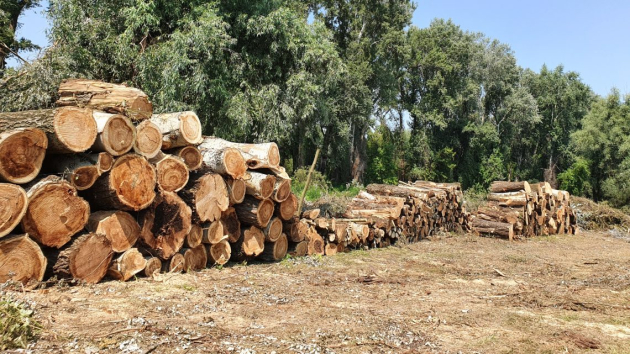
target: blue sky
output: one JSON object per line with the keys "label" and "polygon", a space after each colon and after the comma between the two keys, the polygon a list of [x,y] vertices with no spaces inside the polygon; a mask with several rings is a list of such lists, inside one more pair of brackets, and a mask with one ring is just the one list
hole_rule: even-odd
{"label": "blue sky", "polygon": [[[578,72],[582,78],[597,94],[607,95],[613,87],[617,87],[622,93],[630,93],[630,45],[627,40],[630,35],[630,1],[614,0],[587,1],[549,0],[510,1],[506,0],[416,0],[417,8],[413,17],[413,24],[418,27],[427,27],[434,18],[451,19],[464,30],[484,33],[487,37],[496,39],[511,46],[520,66],[538,71],[545,64],[552,68],[562,64],[565,69]],[[20,20],[23,25],[19,30],[19,35],[27,38],[44,47],[49,45],[45,34],[49,26],[41,7],[28,11]],[[26,53],[27,60],[34,58],[38,53]],[[10,63],[16,65],[15,60]]]}

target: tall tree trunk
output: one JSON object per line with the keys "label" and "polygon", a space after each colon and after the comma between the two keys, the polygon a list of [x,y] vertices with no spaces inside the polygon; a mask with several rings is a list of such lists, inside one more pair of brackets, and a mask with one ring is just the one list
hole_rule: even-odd
{"label": "tall tree trunk", "polygon": [[352,150],[352,171],[351,173],[352,181],[356,183],[362,183],[364,174],[367,164],[366,151],[367,143],[366,134],[367,130],[367,126],[357,126],[355,130],[354,135]]}

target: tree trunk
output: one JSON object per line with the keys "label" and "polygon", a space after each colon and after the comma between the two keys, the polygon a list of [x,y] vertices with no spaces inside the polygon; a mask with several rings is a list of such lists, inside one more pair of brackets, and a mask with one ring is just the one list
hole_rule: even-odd
{"label": "tree trunk", "polygon": [[296,212],[297,208],[297,197],[291,193],[288,198],[284,201],[275,205],[275,214],[283,220],[287,221],[291,220]]}
{"label": "tree trunk", "polygon": [[184,255],[184,268],[186,272],[199,271],[205,268],[208,261],[205,245],[200,244],[196,247],[183,249],[179,252]]}
{"label": "tree trunk", "polygon": [[56,176],[49,176],[32,185],[27,191],[29,202],[27,212],[21,222],[22,229],[40,244],[50,247],[59,248],[69,242],[72,236],[83,229],[87,222],[90,212],[90,206],[87,201],[77,195],[77,191],[66,181]]}
{"label": "tree trunk", "polygon": [[530,186],[527,181],[516,182],[496,181],[491,184],[490,192],[495,193],[515,192],[524,191],[527,193],[531,193],[532,191]]}
{"label": "tree trunk", "polygon": [[83,281],[89,283],[98,283],[106,274],[112,259],[113,255],[110,241],[103,235],[88,233],[75,238],[59,252],[57,258],[53,253],[49,259],[56,259],[55,263],[51,261],[53,273],[59,278],[71,278]]}
{"label": "tree trunk", "polygon": [[272,142],[271,143],[249,144],[231,142],[215,137],[204,137],[203,145],[208,144],[217,148],[228,147],[234,148],[239,150],[246,161],[247,167],[250,169],[259,169],[268,168],[273,170],[279,168],[280,160],[279,150],[276,144]]}
{"label": "tree trunk", "polygon": [[267,199],[263,200],[259,200],[247,195],[242,204],[236,204],[234,207],[238,216],[238,219],[242,222],[250,225],[254,225],[260,228],[265,228],[273,215],[274,211],[274,205],[272,201]]}
{"label": "tree trunk", "polygon": [[34,128],[22,128],[13,130],[0,132],[0,181],[3,181],[18,184],[23,184],[32,181],[40,172],[48,144],[46,134],[41,130]]}
{"label": "tree trunk", "polygon": [[159,258],[155,257],[145,257],[146,264],[145,267],[141,273],[143,276],[148,277],[154,277],[156,273],[160,273],[160,272],[162,268],[162,262]]}
{"label": "tree trunk", "polygon": [[202,157],[203,164],[201,168],[202,171],[208,171],[221,174],[225,176],[229,176],[235,179],[240,179],[244,177],[247,171],[247,166],[243,157],[240,151],[236,149],[227,147],[218,147],[213,145],[214,141],[204,141],[198,148]]}
{"label": "tree trunk", "polygon": [[494,201],[498,202],[500,206],[519,207],[523,207],[527,205],[528,199],[525,193],[516,192],[514,193],[490,193],[487,198],[490,201]]}
{"label": "tree trunk", "polygon": [[105,235],[111,243],[112,250],[117,253],[122,253],[134,246],[140,234],[140,226],[134,217],[128,213],[123,211],[99,211],[91,214],[89,217],[86,229],[91,232]]}
{"label": "tree trunk", "polygon": [[140,252],[135,248],[130,248],[117,258],[112,261],[108,269],[107,275],[115,280],[126,281],[130,279],[135,275],[141,272],[146,268],[147,262]]}
{"label": "tree trunk", "polygon": [[240,237],[241,233],[241,225],[236,212],[234,208],[232,206],[222,213],[221,219],[221,223],[223,227],[223,233],[228,236],[228,241],[231,243],[237,242]]}
{"label": "tree trunk", "polygon": [[91,148],[92,151],[107,152],[114,156],[120,156],[128,152],[132,149],[136,139],[136,129],[129,118],[123,115],[117,114],[111,114],[100,112],[94,112],[94,118],[97,124],[97,130],[98,134],[96,139]]}
{"label": "tree trunk", "polygon": [[195,171],[199,169],[203,166],[203,157],[199,149],[195,146],[191,145],[187,146],[170,150],[168,152],[183,159],[190,172],[191,171]]}
{"label": "tree trunk", "polygon": [[232,250],[231,259],[235,261],[242,261],[260,255],[264,249],[264,235],[261,230],[254,226],[251,226],[241,230],[241,236],[238,241],[233,244]]}
{"label": "tree trunk", "polygon": [[282,260],[286,256],[288,249],[288,242],[286,234],[281,234],[276,241],[272,242],[265,242],[264,249],[260,256],[260,259],[270,262],[278,261]]}
{"label": "tree trunk", "polygon": [[291,180],[284,179],[280,178],[277,178],[272,195],[272,200],[277,203],[282,203],[290,197],[291,193]]}
{"label": "tree trunk", "polygon": [[224,240],[228,239],[224,230],[223,224],[220,219],[215,221],[204,226],[202,230],[203,230],[202,237],[202,242],[208,244],[216,244]]}
{"label": "tree trunk", "polygon": [[191,145],[197,145],[201,143],[203,139],[202,134],[202,126],[198,117],[193,111],[186,111],[184,112],[176,112],[172,113],[156,114],[151,117],[151,121],[158,126],[162,134],[162,149],[165,150]]}
{"label": "tree trunk", "polygon": [[162,145],[162,134],[158,126],[149,120],[145,120],[136,126],[136,139],[133,145],[134,152],[148,159],[154,158],[161,151]]}
{"label": "tree trunk", "polygon": [[242,203],[245,197],[246,193],[246,185],[243,180],[239,179],[226,178],[226,182],[228,189],[230,205],[233,205]]}
{"label": "tree trunk", "polygon": [[163,190],[171,192],[177,192],[184,188],[188,182],[189,178],[189,173],[188,168],[182,159],[173,155],[170,155],[160,152],[157,156],[149,161],[155,165],[157,178],[157,185]]}
{"label": "tree trunk", "polygon": [[97,125],[91,109],[74,107],[64,107],[64,108],[40,110],[0,113],[0,131],[8,131],[20,128],[37,128],[43,131],[46,135],[48,139],[48,153],[74,153],[86,151],[93,145],[97,136]]}
{"label": "tree trunk", "polygon": [[140,90],[135,88],[93,80],[79,79],[70,79],[61,83],[58,90],[59,98],[56,102],[57,106],[72,106],[87,107],[111,113],[116,113],[123,114],[134,120],[143,120],[151,117],[153,111],[153,107],[146,94]]}
{"label": "tree trunk", "polygon": [[227,263],[230,259],[231,255],[231,244],[226,240],[224,240],[215,244],[207,245],[208,265],[223,265]]}
{"label": "tree trunk", "polygon": [[150,248],[153,255],[165,260],[170,258],[182,248],[185,239],[191,229],[191,210],[186,203],[173,192],[160,191],[156,197],[152,205],[141,213],[139,218],[141,227],[140,242]]}
{"label": "tree trunk", "polygon": [[26,284],[32,281],[42,281],[47,267],[47,259],[45,258],[39,245],[30,239],[26,233],[21,235],[11,235],[6,237],[0,238],[0,284],[4,283],[9,280],[16,281]]}
{"label": "tree trunk", "polygon": [[474,218],[472,224],[473,230],[479,233],[495,235],[506,237],[510,240],[514,238],[513,224],[507,223],[495,222]]}
{"label": "tree trunk", "polygon": [[250,178],[245,180],[246,188],[246,194],[250,195],[260,200],[265,199],[269,199],[273,193],[276,180],[275,176],[254,172],[249,172]]}
{"label": "tree trunk", "polygon": [[17,185],[5,183],[0,183],[0,238],[10,233],[20,222],[26,213],[28,206],[28,198],[24,189]]}
{"label": "tree trunk", "polygon": [[224,180],[220,175],[211,173],[205,174],[194,173],[196,174],[191,174],[187,187],[180,192],[181,197],[192,207],[193,213],[193,221],[196,223],[211,222],[220,219],[221,213],[229,208],[229,199],[227,186]]}
{"label": "tree trunk", "polygon": [[170,259],[163,262],[163,271],[169,273],[179,273],[183,272],[185,268],[184,267],[185,262],[184,257],[181,253],[175,253]]}
{"label": "tree trunk", "polygon": [[193,224],[192,223],[190,232],[187,235],[185,239],[184,246],[187,248],[193,248],[198,246],[202,243],[204,236],[204,228],[201,226],[197,224]]}
{"label": "tree trunk", "polygon": [[431,192],[425,189],[409,187],[400,186],[396,186],[381,184],[369,184],[366,189],[367,192],[374,195],[389,196],[405,198],[417,198],[421,200],[427,200],[427,198],[431,196]]}
{"label": "tree trunk", "polygon": [[108,210],[116,209],[130,211],[138,211],[144,209],[150,205],[155,197],[156,173],[154,168],[144,157],[134,154],[127,154],[117,159],[114,164],[111,170],[98,179],[92,188],[83,194],[89,199],[91,205],[97,209]]}
{"label": "tree trunk", "polygon": [[265,228],[262,230],[265,237],[265,242],[275,242],[281,237],[283,229],[283,224],[281,218],[273,217]]}

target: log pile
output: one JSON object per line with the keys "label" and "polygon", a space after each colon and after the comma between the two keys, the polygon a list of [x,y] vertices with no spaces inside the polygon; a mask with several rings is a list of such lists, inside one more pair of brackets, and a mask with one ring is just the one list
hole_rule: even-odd
{"label": "log pile", "polygon": [[494,181],[491,185],[487,203],[478,209],[472,222],[472,227],[475,232],[481,235],[488,235],[504,237],[510,239],[558,234],[575,234],[577,230],[577,221],[576,214],[570,204],[570,194],[566,191],[552,189],[549,183],[543,182],[530,185],[527,181],[517,182]]}

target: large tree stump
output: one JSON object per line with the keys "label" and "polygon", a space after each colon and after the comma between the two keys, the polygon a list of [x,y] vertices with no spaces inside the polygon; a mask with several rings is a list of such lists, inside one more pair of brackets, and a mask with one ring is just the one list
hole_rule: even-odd
{"label": "large tree stump", "polygon": [[198,271],[204,269],[208,261],[205,245],[199,245],[196,247],[183,249],[179,252],[182,253],[184,257],[184,267],[186,272],[194,271]]}
{"label": "large tree stump", "polygon": [[217,174],[202,174],[196,173],[190,175],[189,182],[185,189],[180,192],[181,197],[192,207],[193,213],[193,219],[194,223],[211,222],[217,220],[221,217],[221,213],[229,208],[229,199],[227,187],[223,178]]}
{"label": "large tree stump", "polygon": [[237,179],[243,178],[247,171],[247,167],[246,162],[241,153],[238,149],[227,147],[214,145],[215,141],[211,140],[207,141],[204,141],[198,148],[202,156],[203,164],[202,171],[208,171],[217,173]]}
{"label": "large tree stump", "polygon": [[8,131],[20,128],[37,128],[45,132],[48,139],[48,153],[73,153],[87,151],[93,144],[97,135],[97,129],[96,122],[93,117],[92,109],[73,107],[63,107],[65,108],[25,111],[0,113],[0,131]]}
{"label": "large tree stump", "polygon": [[114,161],[112,155],[106,152],[92,154],[72,154],[63,155],[63,158],[59,158],[58,155],[49,155],[44,161],[43,168],[45,171],[63,175],[65,179],[73,185],[77,190],[82,191],[91,188],[99,177],[104,173],[112,169]]}
{"label": "large tree stump", "polygon": [[96,119],[98,135],[91,149],[92,151],[107,152],[114,156],[120,156],[130,151],[133,147],[136,137],[136,129],[129,118],[123,115],[117,114],[111,114],[100,112],[94,112],[94,119]]}
{"label": "large tree stump", "polygon": [[288,221],[292,219],[297,210],[298,203],[297,198],[294,194],[291,193],[288,198],[284,201],[275,205],[275,215],[279,217],[284,221]]}
{"label": "large tree stump", "polygon": [[116,84],[107,83],[99,81],[82,79],[70,79],[61,83],[58,90],[59,98],[56,102],[57,106],[71,106],[88,107],[106,112],[123,114],[134,120],[142,120],[151,117],[153,111],[153,107],[146,94],[138,89]]}
{"label": "large tree stump", "polygon": [[180,158],[176,156],[162,153],[160,152],[157,156],[149,161],[154,164],[156,168],[157,180],[157,185],[162,189],[166,191],[175,192],[179,191],[185,187],[189,179],[189,171],[184,161]]}
{"label": "large tree stump", "polygon": [[121,281],[126,281],[130,279],[135,275],[143,271],[147,265],[147,261],[139,251],[135,248],[130,248],[117,258],[112,261],[108,269],[107,275],[111,278]]}
{"label": "large tree stump", "polygon": [[133,216],[126,212],[122,211],[99,211],[91,214],[86,227],[87,230],[98,234],[103,234],[110,240],[113,252],[120,253],[125,252],[135,244],[140,234],[140,226]]}
{"label": "large tree stump", "polygon": [[230,205],[233,205],[242,203],[245,197],[246,193],[246,185],[244,181],[239,179],[226,178],[226,184],[228,188],[229,198]]}
{"label": "large tree stump", "polygon": [[87,222],[90,212],[90,206],[87,201],[77,195],[76,189],[66,181],[56,176],[49,176],[32,185],[27,191],[29,203],[26,213],[21,222],[22,229],[40,244],[50,247],[59,248],[66,244],[76,233],[83,229]]}
{"label": "large tree stump", "polygon": [[241,233],[241,225],[236,212],[234,208],[230,206],[226,211],[222,212],[221,219],[221,223],[223,227],[223,233],[228,236],[228,241],[231,243],[237,242],[240,237]]}
{"label": "large tree stump", "polygon": [[256,172],[251,171],[253,172],[249,172],[250,178],[244,180],[246,187],[246,194],[254,197],[257,199],[269,199],[273,193],[276,180],[275,176]]}
{"label": "large tree stump", "polygon": [[116,209],[130,211],[139,211],[149,206],[155,197],[156,173],[154,168],[144,157],[134,154],[128,154],[120,157],[116,160],[112,169],[97,180],[93,187],[83,194],[96,209],[107,210]]}
{"label": "large tree stump", "polygon": [[279,149],[275,143],[248,144],[231,142],[215,137],[204,137],[204,144],[215,146],[216,148],[225,147],[238,149],[242,154],[245,159],[249,169],[262,169],[266,168],[271,169],[279,169],[280,159]]}
{"label": "large tree stump", "polygon": [[201,143],[203,139],[202,134],[202,127],[198,117],[194,112],[190,111],[172,113],[156,114],[151,117],[151,121],[159,128],[162,134],[162,149],[164,150],[191,145],[196,145]]}
{"label": "large tree stump", "polygon": [[247,224],[254,225],[260,228],[266,227],[274,213],[274,204],[270,199],[260,200],[254,198],[250,196],[246,196],[243,203],[234,205],[237,214],[240,221]]}
{"label": "large tree stump", "polygon": [[247,227],[249,228],[242,229],[240,238],[232,246],[231,260],[236,261],[241,261],[258,256],[264,251],[264,235],[261,230],[254,226]]}
{"label": "large tree stump", "polygon": [[286,255],[288,250],[288,242],[286,234],[281,234],[279,238],[274,242],[265,242],[264,249],[260,256],[260,259],[271,262],[275,261],[279,261],[283,259]]}
{"label": "large tree stump", "polygon": [[145,120],[136,126],[136,138],[133,147],[134,152],[148,159],[154,158],[161,150],[162,146],[162,134],[158,126],[149,120]]}
{"label": "large tree stump", "polygon": [[28,198],[26,192],[20,186],[6,183],[0,183],[0,238],[8,234],[16,227],[27,212],[28,204]]}
{"label": "large tree stump", "polygon": [[29,238],[26,233],[21,235],[11,235],[0,239],[0,284],[10,280],[17,281],[26,284],[32,281],[42,281],[46,270],[47,260],[44,256],[40,247]]}
{"label": "large tree stump", "polygon": [[83,281],[89,283],[98,283],[106,274],[112,259],[113,254],[110,241],[103,235],[91,233],[87,233],[75,238],[56,254],[52,253],[49,254],[49,260],[53,260],[51,263],[53,272],[58,278],[71,278]]}
{"label": "large tree stump", "polygon": [[140,242],[145,245],[150,249],[151,254],[165,260],[169,259],[183,247],[184,240],[191,229],[191,210],[182,199],[172,192],[160,191],[149,208],[141,212],[139,217],[141,229],[140,238]]}
{"label": "large tree stump", "polygon": [[215,244],[211,244],[207,245],[208,264],[209,266],[216,265],[223,265],[229,261],[231,256],[231,244],[226,240],[224,240]]}
{"label": "large tree stump", "polygon": [[168,152],[183,159],[190,172],[191,171],[195,171],[199,169],[203,166],[203,157],[199,149],[195,146],[191,145],[187,146],[170,150]]}
{"label": "large tree stump", "polygon": [[27,183],[33,180],[40,172],[48,144],[46,134],[41,130],[34,128],[22,128],[9,131],[0,132],[0,181],[21,184]]}

